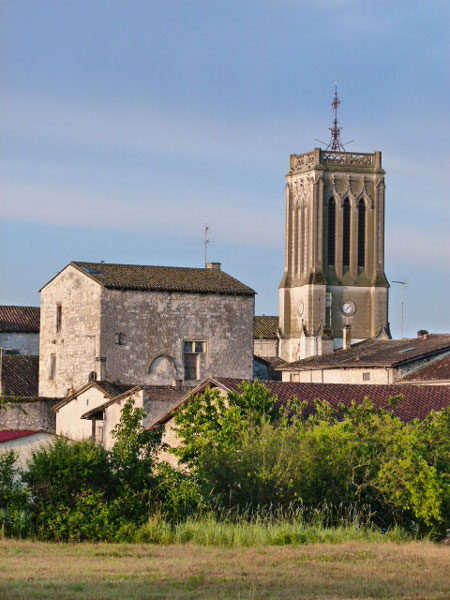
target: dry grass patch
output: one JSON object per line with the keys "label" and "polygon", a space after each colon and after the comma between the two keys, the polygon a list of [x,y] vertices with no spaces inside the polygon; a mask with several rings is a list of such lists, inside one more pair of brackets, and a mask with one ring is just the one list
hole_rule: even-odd
{"label": "dry grass patch", "polygon": [[302,598],[336,600],[346,598],[365,599],[381,598],[422,599],[450,599],[450,547],[414,542],[404,544],[351,542],[333,545],[322,544],[299,546],[236,548],[201,547],[189,544],[165,546],[120,544],[51,544],[2,540],[0,544],[0,598],[5,600],[66,599],[74,600],[163,599],[290,599]]}

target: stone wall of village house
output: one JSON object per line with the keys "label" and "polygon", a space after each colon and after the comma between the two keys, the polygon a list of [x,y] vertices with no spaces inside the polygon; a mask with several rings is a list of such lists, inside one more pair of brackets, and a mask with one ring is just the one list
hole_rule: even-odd
{"label": "stone wall of village house", "polygon": [[325,383],[348,384],[389,384],[393,383],[392,369],[378,368],[360,368],[314,369],[309,370],[293,371],[285,370],[282,374],[282,381],[288,381],[304,383]]}
{"label": "stone wall of village house", "polygon": [[[106,357],[105,379],[118,379],[123,383],[155,385],[164,384],[173,384],[175,380],[184,380],[183,341],[204,341],[204,353],[199,354],[199,369],[197,381],[192,381],[193,385],[209,376],[251,378],[253,366],[253,330],[254,298],[249,296],[169,292],[122,291],[103,289],[101,302],[101,355]],[[158,365],[154,373],[148,373],[154,360]]]}
{"label": "stone wall of village house", "polygon": [[278,353],[279,339],[254,339],[254,355],[262,357],[277,357]]}
{"label": "stone wall of village house", "polygon": [[[74,267],[70,265],[41,290],[40,358],[39,381],[39,396],[62,397],[66,395],[69,389],[76,389],[87,383],[90,372],[96,371],[101,379],[100,367],[102,363],[95,361],[99,354],[100,314],[100,302],[101,286],[80,272]],[[60,302],[62,309],[61,329],[56,331],[57,306]],[[56,356],[55,374],[54,379],[50,379],[52,354]]]}
{"label": "stone wall of village house", "polygon": [[0,409],[0,429],[13,430],[42,430],[53,434],[56,430],[55,414],[50,411],[51,407],[55,405],[56,401],[52,399],[42,399],[38,401],[15,401],[5,403]]}
{"label": "stone wall of village house", "polygon": [[13,332],[0,333],[0,347],[4,350],[13,350],[22,355],[39,355],[39,333]]}

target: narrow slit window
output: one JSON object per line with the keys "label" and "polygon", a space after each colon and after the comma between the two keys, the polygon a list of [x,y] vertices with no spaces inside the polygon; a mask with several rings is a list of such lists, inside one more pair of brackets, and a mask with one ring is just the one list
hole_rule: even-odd
{"label": "narrow slit window", "polygon": [[51,354],[50,359],[50,365],[49,378],[50,380],[54,380],[56,375],[56,354]]}
{"label": "narrow slit window", "polygon": [[351,218],[350,205],[348,198],[344,201],[343,212],[343,267],[348,268],[350,264],[350,222]]}
{"label": "narrow slit window", "polygon": [[62,305],[63,304],[59,303],[56,306],[56,331],[58,334],[61,330],[62,324]]}
{"label": "narrow slit window", "polygon": [[334,198],[330,198],[328,205],[328,266],[335,266],[335,235],[336,213],[336,208]]}
{"label": "narrow slit window", "polygon": [[361,199],[358,204],[358,267],[363,268],[365,267],[365,240],[366,218],[366,206],[364,200]]}

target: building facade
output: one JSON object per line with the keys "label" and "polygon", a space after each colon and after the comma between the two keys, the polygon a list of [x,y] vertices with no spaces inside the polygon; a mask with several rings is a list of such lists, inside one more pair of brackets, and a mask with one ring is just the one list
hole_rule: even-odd
{"label": "building facade", "polygon": [[92,263],[71,263],[41,289],[41,313],[39,377],[39,396],[63,397],[92,380],[105,380],[133,385],[196,385],[203,379],[214,374],[251,377],[253,372],[253,339],[254,291],[222,271],[218,263],[211,263],[208,268],[198,269]]}
{"label": "building facade", "polygon": [[384,216],[385,196],[384,171],[381,164],[381,151],[372,154],[322,150],[317,147],[312,153],[291,155],[286,190],[285,271],[279,287],[280,309],[280,358],[290,362],[310,356],[329,353],[351,341],[358,341],[380,335],[389,336],[388,311],[388,284],[384,271]]}

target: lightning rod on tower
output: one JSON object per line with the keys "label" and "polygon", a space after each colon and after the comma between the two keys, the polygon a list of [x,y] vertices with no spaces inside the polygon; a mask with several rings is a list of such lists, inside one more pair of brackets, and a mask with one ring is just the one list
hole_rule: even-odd
{"label": "lightning rod on tower", "polygon": [[345,148],[342,143],[340,137],[340,133],[342,128],[338,125],[337,111],[340,104],[340,100],[337,93],[337,82],[335,82],[335,94],[331,105],[334,111],[334,117],[333,126],[328,129],[331,131],[331,140],[325,150],[338,151],[345,151]]}

